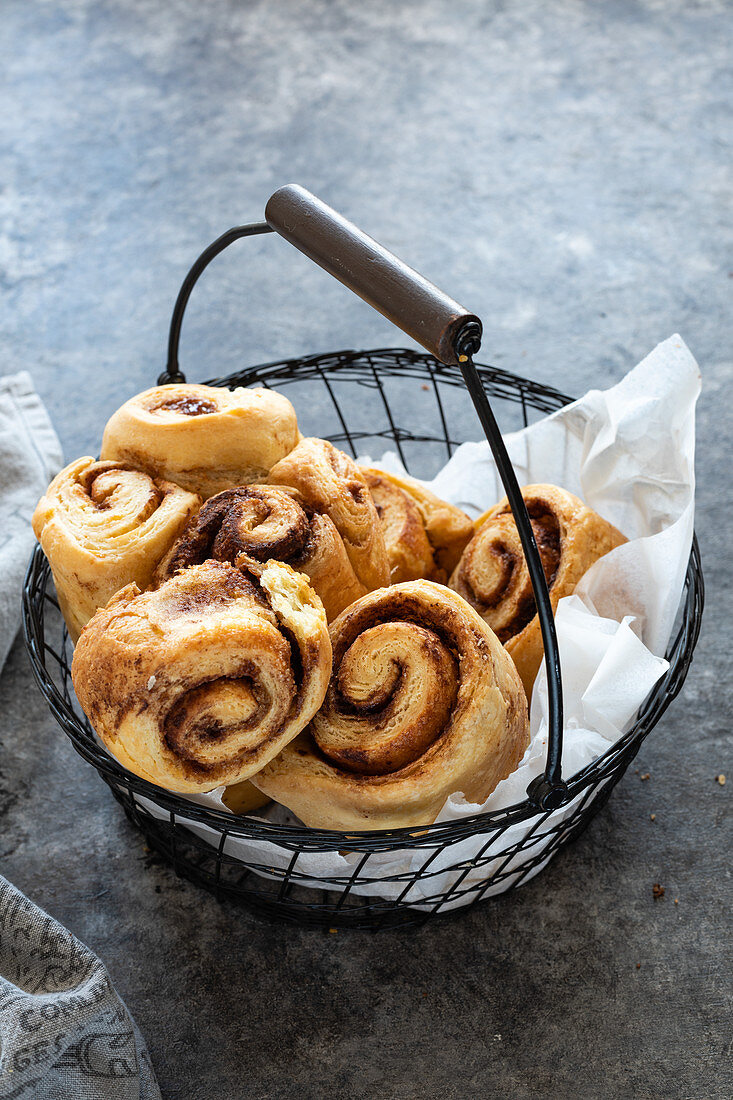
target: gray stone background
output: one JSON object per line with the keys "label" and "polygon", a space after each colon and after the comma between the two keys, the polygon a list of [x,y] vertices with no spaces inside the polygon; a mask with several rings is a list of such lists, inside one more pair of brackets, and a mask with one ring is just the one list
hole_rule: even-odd
{"label": "gray stone background", "polygon": [[[103,421],[124,398],[152,383],[162,365],[169,313],[182,276],[199,249],[231,224],[260,218],[267,196],[279,184],[295,180],[317,192],[484,318],[484,359],[575,393],[614,382],[661,339],[679,330],[701,365],[705,385],[699,408],[697,521],[709,595],[702,637],[684,692],[646,743],[633,768],[581,840],[523,889],[463,916],[413,932],[325,934],[268,922],[198,891],[149,855],[96,775],[73,751],[45,708],[18,640],[0,685],[2,871],[100,954],[145,1034],[167,1100],[262,1097],[722,1098],[730,1096],[730,785],[720,787],[731,720],[729,505],[731,231],[731,6],[725,3],[630,0],[331,2],[196,0],[4,0],[0,17],[0,317],[2,370],[30,369],[70,458],[98,449]],[[406,338],[278,239],[269,238],[230,249],[198,288],[183,334],[182,363],[195,380],[288,354],[407,343]],[[666,886],[664,899],[652,899],[653,882]],[[318,426],[318,403],[303,413]]]}

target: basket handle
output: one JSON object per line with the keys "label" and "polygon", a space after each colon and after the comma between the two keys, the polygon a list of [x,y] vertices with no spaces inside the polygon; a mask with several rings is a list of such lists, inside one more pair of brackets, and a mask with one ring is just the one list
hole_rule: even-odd
{"label": "basket handle", "polygon": [[315,196],[298,185],[287,185],[274,192],[265,207],[266,222],[236,227],[223,234],[204,251],[187,274],[176,301],[170,327],[167,370],[158,378],[159,384],[185,381],[177,361],[182,319],[191,291],[205,268],[226,246],[243,237],[275,231],[375,308],[445,364],[459,366],[496,463],[514,517],[527,564],[538,613],[547,665],[549,725],[545,773],[531,782],[526,792],[531,803],[544,811],[555,808],[567,800],[568,789],[561,775],[563,720],[562,681],[554,618],[546,579],[527,508],[496,421],[473,360],[481,344],[482,326],[478,317],[468,311]]}
{"label": "basket handle", "polygon": [[299,185],[287,185],[277,190],[270,198],[265,209],[266,222],[283,237],[424,347],[442,363],[457,365],[456,345],[465,326],[471,323],[481,339],[481,323],[478,317],[465,309],[348,220]]}

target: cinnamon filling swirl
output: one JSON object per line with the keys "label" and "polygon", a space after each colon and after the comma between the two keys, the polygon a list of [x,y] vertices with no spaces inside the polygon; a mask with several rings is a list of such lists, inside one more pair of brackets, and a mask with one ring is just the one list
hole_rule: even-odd
{"label": "cinnamon filling swirl", "polygon": [[[250,662],[245,662],[238,676],[221,678],[201,684],[179,698],[164,717],[161,726],[165,746],[181,761],[186,761],[194,772],[206,774],[224,766],[230,767],[243,762],[262,749],[258,730],[266,723],[270,724],[275,737],[287,716],[288,707],[283,705],[284,695],[275,700],[258,682],[258,669]],[[283,685],[287,693],[295,695],[294,684],[287,684],[287,676]]]}
{"label": "cinnamon filling swirl", "polygon": [[165,493],[148,474],[136,470],[127,464],[111,462],[97,462],[82,473],[78,480],[78,484],[98,510],[113,509],[126,512],[134,523],[144,523],[160,505],[164,497]]}
{"label": "cinnamon filling swirl", "polygon": [[334,618],[342,609],[366,591],[355,575],[342,539],[329,517],[319,514],[302,502],[297,491],[261,485],[228,490],[210,499],[158,568],[157,576],[160,581],[184,569],[211,559],[238,565],[243,558],[264,562],[270,560],[284,561],[308,577],[323,603],[328,619]]}
{"label": "cinnamon filling swirl", "polygon": [[51,565],[61,608],[73,642],[98,608],[106,604],[117,591],[132,582],[143,588],[150,584],[159,561],[167,554],[200,504],[199,498],[175,484],[153,477],[121,461],[98,461],[86,456],[69,465],[54,479],[36,508],[33,519],[33,529]]}
{"label": "cinnamon filling swirl", "polygon": [[[535,600],[521,543],[508,502],[504,500],[476,521],[476,534],[466,548],[450,580],[450,586],[467,600],[482,616],[508,650],[516,664],[529,695],[542,659],[543,649]],[[525,486],[523,492],[554,610],[561,596],[569,595],[590,565],[625,540],[623,535],[566,490],[550,485]]]}
{"label": "cinnamon filling swirl", "polygon": [[218,412],[218,406],[213,401],[197,397],[187,396],[179,396],[149,405],[150,412],[164,411],[176,413],[188,417],[207,415]]}
{"label": "cinnamon filling swirl", "polygon": [[293,498],[282,492],[264,487],[242,487],[225,491],[210,499],[202,508],[194,524],[180,539],[165,566],[168,575],[210,558],[234,563],[242,552],[262,562],[271,558],[288,562],[301,553],[308,542],[310,527],[308,516]]}
{"label": "cinnamon filling swirl", "polygon": [[340,739],[334,742],[323,731],[315,733],[315,741],[324,756],[343,769],[367,775],[390,774],[414,762],[436,741],[443,731],[456,698],[457,666],[453,657],[436,634],[412,623],[395,622],[373,627],[364,631],[340,658],[332,699],[333,715],[342,721]]}
{"label": "cinnamon filling swirl", "polygon": [[331,669],[331,647],[323,608],[303,577],[282,563],[259,564],[248,558],[252,577],[230,565],[212,560],[184,569],[157,588],[143,593],[131,584],[95,615],[79,641],[72,664],[72,677],[79,701],[107,747],[128,769],[169,789],[194,792],[238,784],[253,775],[305,727],[323,700]]}
{"label": "cinnamon filling swirl", "polygon": [[[468,550],[465,556],[460,581],[465,590],[462,594],[481,613],[503,643],[522,631],[536,615],[536,604],[523,550],[511,512],[496,518],[485,537],[477,536],[473,553]],[[560,531],[557,518],[545,509],[539,501],[527,505],[548,588],[552,588],[560,564],[561,548]]]}

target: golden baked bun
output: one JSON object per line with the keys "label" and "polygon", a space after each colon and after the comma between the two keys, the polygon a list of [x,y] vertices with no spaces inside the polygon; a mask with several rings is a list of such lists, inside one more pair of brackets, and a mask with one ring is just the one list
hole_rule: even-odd
{"label": "golden baked bun", "polygon": [[106,747],[131,772],[172,791],[199,793],[248,779],[304,728],[323,701],[331,670],[331,648],[324,610],[304,577],[282,563],[251,564],[251,577],[227,563],[209,561],[182,571],[155,590],[141,593],[135,585],[127,586],[93,617],[78,641],[72,664],[72,679],[81,706]]}
{"label": "golden baked bun", "polygon": [[329,621],[367,591],[355,575],[342,539],[330,517],[313,512],[298,501],[296,491],[262,485],[240,487],[226,491],[208,500],[160,565],[155,577],[162,580],[182,569],[210,558],[236,564],[242,553],[259,561],[276,560],[286,562],[294,569],[305,574],[322,602]]}
{"label": "golden baked bun", "polygon": [[422,577],[444,583],[457,563],[463,550],[473,534],[473,522],[463,511],[439,498],[412,479],[389,474],[376,468],[359,467],[373,497],[382,525],[393,584]]}
{"label": "golden baked bun", "polygon": [[60,606],[73,642],[99,607],[104,606],[119,589],[133,581],[142,589],[150,584],[154,570],[200,505],[200,498],[169,482],[154,478],[123,463],[83,457],[70,464],[56,476],[37,505],[32,522],[34,532],[51,566]]}
{"label": "golden baked bun", "polygon": [[250,813],[262,808],[270,803],[271,799],[258,790],[248,779],[226,787],[222,795],[222,801],[232,813],[239,815]]}
{"label": "golden baked bun", "polygon": [[270,470],[267,480],[269,484],[296,489],[306,506],[331,519],[342,539],[355,574],[367,592],[390,583],[390,573],[383,533],[375,505],[363,476],[352,459],[327,441],[316,438],[303,438],[293,450]]}
{"label": "golden baked bun", "polygon": [[[539,622],[528,570],[509,502],[505,498],[475,521],[476,534],[466,549],[450,580],[450,586],[467,600],[493,629],[514,660],[529,698],[544,653]],[[528,485],[522,489],[546,576],[553,610],[561,598],[572,593],[583,575],[593,563],[626,540],[619,531],[572,494],[555,485]]]}
{"label": "golden baked bun", "polygon": [[462,791],[470,801],[481,803],[518,764],[529,742],[527,703],[515,666],[491,630],[464,600],[445,586],[419,579],[368,594],[345,611],[330,627],[333,647],[333,673],[326,700],[310,726],[252,779],[256,787],[293,811],[309,826],[349,830],[372,830],[433,823],[449,795]]}
{"label": "golden baked bun", "polygon": [[164,385],[147,390],[130,399],[113,414],[104,431],[101,458],[125,461],[156,476],[171,480],[205,499],[228,488],[261,480],[273,465],[290,452],[299,440],[296,413],[287,398],[264,388],[238,388],[234,390],[187,383]]}

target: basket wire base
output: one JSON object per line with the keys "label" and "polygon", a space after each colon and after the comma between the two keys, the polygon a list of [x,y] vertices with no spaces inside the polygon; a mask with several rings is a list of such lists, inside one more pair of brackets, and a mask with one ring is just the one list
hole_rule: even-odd
{"label": "basket wire base", "polygon": [[[415,829],[348,834],[277,823],[208,809],[151,785],[124,770],[99,744],[74,695],[70,675],[71,648],[54,596],[49,567],[38,547],[31,560],[23,592],[23,618],[26,641],[35,675],[52,712],[82,757],[95,767],[151,848],[178,873],[221,897],[233,898],[268,916],[322,927],[385,928],[422,924],[430,918],[464,910],[529,880],[563,847],[579,836],[606,802],[643,741],[682,687],[699,633],[703,602],[703,585],[698,546],[693,543],[678,626],[667,653],[670,667],[643,705],[631,730],[598,759],[568,780],[569,802],[559,811],[538,812],[527,801],[504,810]],[[426,353],[389,349],[369,352],[348,351],[257,366],[208,384],[271,386],[286,393],[303,412],[303,430],[324,435],[354,455],[394,448],[407,468],[425,477],[436,471],[461,442],[478,434],[458,368],[445,367]],[[481,379],[505,429],[529,424],[530,414],[547,414],[571,401],[560,392],[493,368],[479,367]],[[341,853],[345,873],[337,875],[319,872],[318,857]],[[410,418],[411,429],[403,428],[397,408]],[[329,431],[320,426],[331,409]],[[303,399],[294,392],[305,385]]]}
{"label": "basket wire base", "polygon": [[[374,881],[378,890],[391,883],[401,887],[396,899],[354,894],[354,886],[368,887],[370,853],[363,853],[349,876],[329,879],[327,889],[314,887],[311,876],[297,870],[299,852],[292,853],[284,870],[264,863],[247,863],[226,853],[227,832],[223,832],[217,847],[195,835],[174,813],[164,820],[157,819],[125,790],[106,780],[131,822],[141,830],[150,849],[173,867],[178,875],[211,891],[220,900],[231,898],[240,899],[257,912],[283,921],[321,926],[375,930],[399,927],[417,927],[436,915],[447,918],[507,890],[519,886],[541,870],[557,851],[577,838],[606,803],[623,772],[623,768],[597,788],[590,788],[570,819],[543,829],[550,812],[520,841],[502,846],[502,831],[492,832],[474,857],[450,864],[447,873],[456,876],[451,890],[430,890],[430,864],[441,849],[433,850],[418,868],[405,875],[381,876]],[[498,861],[499,865],[487,879],[463,885],[469,872],[477,872]],[[526,856],[517,868],[516,859],[524,843],[544,841],[540,850]],[[419,881],[424,895],[418,905],[406,904],[404,900]],[[636,748],[629,754],[625,767],[636,754]],[[444,867],[438,874],[447,875]]]}

